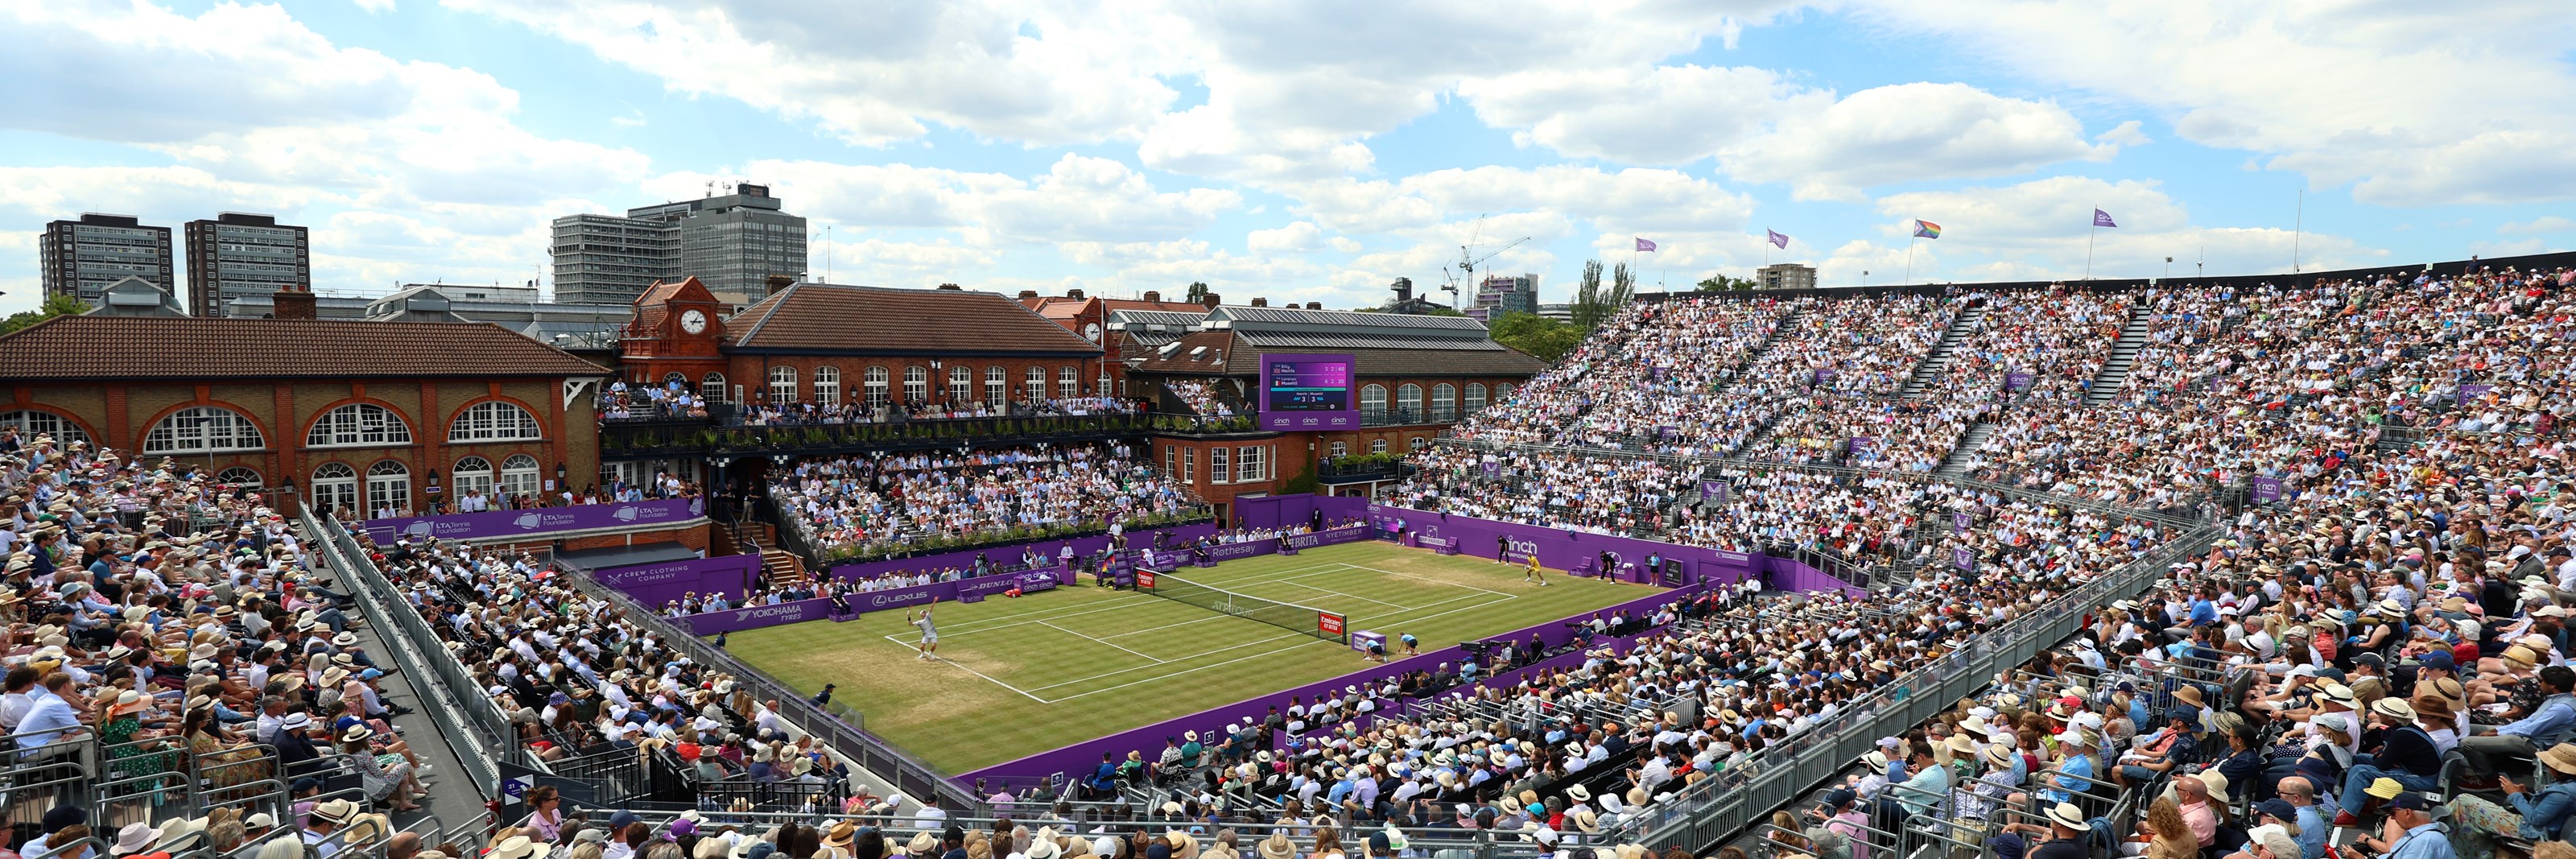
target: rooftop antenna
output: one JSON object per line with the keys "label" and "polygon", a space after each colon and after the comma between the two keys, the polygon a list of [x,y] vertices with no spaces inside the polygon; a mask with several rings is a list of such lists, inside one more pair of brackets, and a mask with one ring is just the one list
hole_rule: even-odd
{"label": "rooftop antenna", "polygon": [[705,192],[704,196],[710,197],[714,196],[714,189],[717,182],[711,179],[705,182]]}

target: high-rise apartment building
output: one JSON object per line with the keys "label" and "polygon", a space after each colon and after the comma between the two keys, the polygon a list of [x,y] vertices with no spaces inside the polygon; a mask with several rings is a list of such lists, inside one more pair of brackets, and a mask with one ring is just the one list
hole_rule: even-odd
{"label": "high-rise apartment building", "polygon": [[1780,263],[1757,268],[1755,279],[1760,289],[1811,289],[1817,286],[1817,268],[1793,263]]}
{"label": "high-rise apartment building", "polygon": [[85,213],[77,220],[59,220],[48,223],[40,248],[40,282],[45,296],[72,295],[94,307],[101,305],[107,286],[126,277],[138,277],[166,290],[174,285],[171,229],[141,224],[135,216]]}
{"label": "high-rise apartment building", "polygon": [[1537,313],[1538,274],[1525,274],[1518,276],[1488,276],[1479,285],[1469,315],[1482,321],[1491,321],[1506,313]]}
{"label": "high-rise apartment building", "polygon": [[227,301],[250,296],[267,297],[285,287],[309,288],[311,283],[307,227],[280,224],[270,215],[226,212],[213,219],[190,221],[184,227],[188,272],[187,305],[192,316],[214,317],[223,315]]}
{"label": "high-rise apartment building", "polygon": [[806,219],[786,213],[764,185],[740,184],[729,194],[630,209],[625,217],[575,214],[554,220],[555,300],[566,303],[629,303],[655,281],[695,276],[722,300],[745,305],[766,297],[768,278],[777,274],[803,281],[808,259]]}

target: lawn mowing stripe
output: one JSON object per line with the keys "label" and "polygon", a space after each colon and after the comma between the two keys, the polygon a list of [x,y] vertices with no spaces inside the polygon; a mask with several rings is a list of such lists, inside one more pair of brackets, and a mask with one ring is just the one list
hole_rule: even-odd
{"label": "lawn mowing stripe", "polygon": [[[1165,679],[1202,670],[1206,668],[1215,667],[1288,650],[1295,648],[1291,647],[1234,659],[1210,665],[1181,670],[1153,678],[1122,684],[1104,689],[1089,691],[1051,700],[1047,703],[1058,703],[1102,692],[1113,691],[1148,682]],[[1414,619],[1409,622],[1418,622],[1430,618],[1483,607],[1489,605],[1497,604],[1503,601],[1494,601],[1473,606],[1469,606]],[[1327,641],[1317,640],[1309,643],[1332,643]],[[1041,691],[1055,687],[1041,687]]]}
{"label": "lawn mowing stripe", "polygon": [[[961,623],[955,627],[942,630],[942,634],[973,632],[987,632],[1038,621],[1027,621],[993,626],[993,622],[1050,613],[1048,609],[1036,609],[990,618],[982,618]],[[1069,617],[1091,614],[1144,604],[1140,599],[1152,596],[1141,591],[1102,597],[1103,602],[1116,601],[1116,605],[1098,605],[1082,611],[1056,615],[1059,619]],[[1336,563],[1285,571],[1292,573],[1308,570],[1322,570],[1326,567],[1349,567],[1353,565]],[[1338,572],[1338,570],[1327,570],[1324,572]]]}

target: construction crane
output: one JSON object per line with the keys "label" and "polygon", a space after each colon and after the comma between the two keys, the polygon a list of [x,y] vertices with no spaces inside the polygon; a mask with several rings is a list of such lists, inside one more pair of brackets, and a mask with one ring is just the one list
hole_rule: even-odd
{"label": "construction crane", "polygon": [[[1532,239],[1526,236],[1506,242],[1492,243],[1479,242],[1484,217],[1480,214],[1469,243],[1461,246],[1461,258],[1444,289],[1452,294],[1453,309],[1456,309],[1460,280],[1472,286],[1476,284],[1475,271],[1485,262],[1505,251]],[[1477,248],[1497,245],[1491,250],[1477,255]]]}

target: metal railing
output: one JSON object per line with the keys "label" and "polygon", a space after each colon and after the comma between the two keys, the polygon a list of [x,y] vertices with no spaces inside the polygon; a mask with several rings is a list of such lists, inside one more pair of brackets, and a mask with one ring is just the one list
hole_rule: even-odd
{"label": "metal railing", "polygon": [[937,769],[812,703],[803,693],[734,657],[650,610],[622,591],[601,586],[585,572],[573,567],[564,572],[563,579],[590,595],[615,605],[624,617],[700,664],[725,666],[756,700],[776,702],[783,721],[817,739],[857,768],[873,774],[910,798],[937,796],[950,814],[969,813],[984,807],[983,798],[958,785]]}
{"label": "metal railing", "polygon": [[503,715],[399,589],[390,582],[337,520],[316,520],[309,511],[298,510],[299,521],[320,556],[377,631],[397,665],[415,687],[421,711],[430,717],[480,796],[489,799],[501,796],[501,762],[543,769],[517,738],[507,717]]}
{"label": "metal railing", "polygon": [[685,455],[752,456],[781,454],[802,455],[943,448],[1004,446],[1042,442],[1062,443],[1107,440],[1140,434],[1155,429],[1155,416],[1138,414],[1106,414],[971,418],[869,423],[839,423],[720,426],[710,421],[665,421],[605,423],[598,428],[602,459],[613,460]]}
{"label": "metal railing", "polygon": [[1878,737],[1896,735],[1948,709],[1953,704],[2080,627],[2083,618],[2101,604],[2139,592],[2166,574],[2170,563],[2205,549],[2222,533],[2216,526],[2202,526],[2177,536],[2158,549],[2002,627],[1966,642],[1961,648],[1846,706],[1835,718],[1770,747],[1744,763],[1698,783],[1620,823],[1618,840],[1701,852],[1723,842],[1847,768],[1851,761],[1873,748]]}

